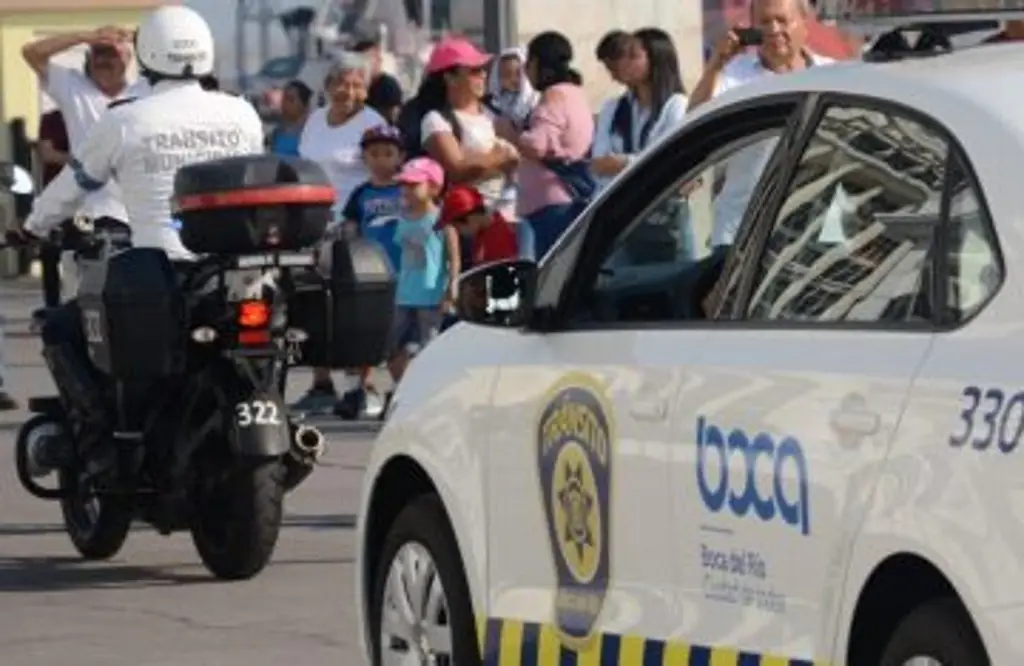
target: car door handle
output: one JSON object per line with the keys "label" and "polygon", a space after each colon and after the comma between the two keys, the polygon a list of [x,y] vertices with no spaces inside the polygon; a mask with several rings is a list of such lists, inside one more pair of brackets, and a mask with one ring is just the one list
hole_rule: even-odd
{"label": "car door handle", "polygon": [[849,410],[843,409],[833,412],[830,420],[833,429],[840,433],[867,436],[876,434],[879,430],[882,419],[878,413],[868,410]]}
{"label": "car door handle", "polygon": [[629,409],[631,415],[638,420],[647,421],[662,421],[667,418],[668,410],[668,401],[664,399],[652,398],[652,399],[634,400]]}

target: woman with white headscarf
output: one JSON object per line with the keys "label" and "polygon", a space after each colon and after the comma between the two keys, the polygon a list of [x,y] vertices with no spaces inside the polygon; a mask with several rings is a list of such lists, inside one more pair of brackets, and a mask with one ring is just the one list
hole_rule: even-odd
{"label": "woman with white headscarf", "polygon": [[541,98],[530,82],[525,72],[526,50],[522,47],[512,47],[506,49],[494,60],[488,82],[488,92],[487,103],[496,114],[510,120],[516,128],[522,129],[526,124],[530,114]]}
{"label": "woman with white headscarf", "polygon": [[[346,52],[338,56],[329,73],[326,84],[327,105],[312,112],[304,125],[299,142],[299,154],[304,158],[317,162],[324,170],[335,189],[337,214],[335,221],[340,223],[340,211],[354,190],[366,181],[369,175],[362,159],[361,140],[365,130],[388,123],[379,113],[365,104],[372,74],[369,61],[363,55]],[[328,411],[334,407],[339,395],[334,386],[330,370],[325,368],[314,368],[312,388],[293,407],[297,412],[318,413]]]}
{"label": "woman with white headscarf", "polygon": [[[526,50],[521,47],[511,47],[506,49],[493,61],[488,79],[488,92],[484,99],[486,106],[498,117],[507,119],[517,131],[526,128],[530,115],[540,99],[539,93],[534,89],[525,72]],[[509,216],[514,218],[514,207],[519,193],[514,177],[508,177],[495,206]]]}

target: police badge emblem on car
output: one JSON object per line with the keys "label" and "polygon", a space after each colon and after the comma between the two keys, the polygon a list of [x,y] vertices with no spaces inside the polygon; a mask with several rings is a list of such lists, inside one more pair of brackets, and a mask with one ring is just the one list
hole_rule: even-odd
{"label": "police badge emblem on car", "polygon": [[537,425],[537,463],[542,501],[548,529],[549,545],[556,575],[555,622],[563,642],[576,649],[584,649],[594,634],[609,586],[611,568],[610,521],[613,449],[616,437],[610,404],[601,386],[590,376],[573,374],[556,383],[543,402]]}

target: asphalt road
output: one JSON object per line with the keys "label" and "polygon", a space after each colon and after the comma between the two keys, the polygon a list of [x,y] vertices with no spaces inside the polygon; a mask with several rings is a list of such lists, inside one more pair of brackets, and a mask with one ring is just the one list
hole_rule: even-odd
{"label": "asphalt road", "polygon": [[[267,666],[357,666],[364,663],[357,644],[353,607],[354,521],[363,466],[374,433],[372,424],[322,423],[331,445],[323,466],[287,499],[287,519],[272,564],[256,579],[240,583],[215,583],[202,566],[186,533],[162,537],[143,524],[136,526],[120,556],[106,564],[80,562],[62,531],[58,505],[31,497],[21,490],[13,469],[13,443],[25,411],[0,413],[0,662],[5,666]],[[4,345],[7,389],[21,402],[31,394],[47,394],[52,385],[39,356],[39,343],[27,335],[27,315],[39,297],[28,287],[0,286],[0,311],[7,319],[7,338]],[[296,394],[309,379],[303,375],[294,377]]]}

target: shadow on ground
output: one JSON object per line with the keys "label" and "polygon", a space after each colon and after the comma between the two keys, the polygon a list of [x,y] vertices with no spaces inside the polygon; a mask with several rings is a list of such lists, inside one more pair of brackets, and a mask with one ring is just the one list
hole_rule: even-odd
{"label": "shadow on ground", "polygon": [[[356,524],[356,516],[352,514],[290,514],[285,517],[282,523],[283,530],[294,529],[309,529],[318,530],[341,529],[353,529]],[[63,525],[58,523],[0,523],[0,537],[23,537],[60,534],[65,532]],[[153,528],[141,523],[135,523],[132,528],[132,533],[153,532]]]}
{"label": "shadow on ground", "polygon": [[[67,590],[108,589],[142,589],[155,587],[221,583],[205,570],[199,562],[165,567],[137,566],[122,562],[96,563],[69,556],[60,557],[48,556],[44,557],[0,557],[0,592],[54,592]],[[352,564],[352,558],[329,558],[325,559],[274,559],[260,575],[272,574],[274,570],[282,567],[295,566]]]}

